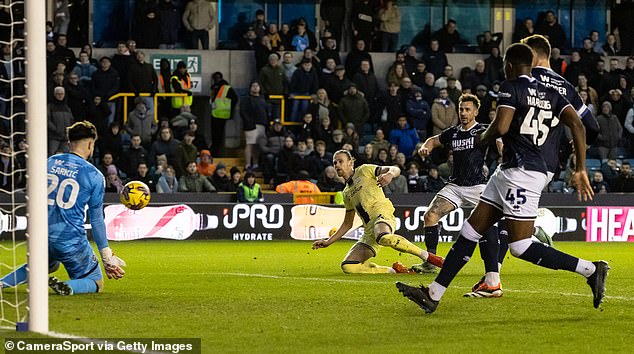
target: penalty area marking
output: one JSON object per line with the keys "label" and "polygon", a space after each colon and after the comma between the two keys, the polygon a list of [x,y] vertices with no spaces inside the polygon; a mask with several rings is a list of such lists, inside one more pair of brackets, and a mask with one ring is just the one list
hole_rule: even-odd
{"label": "penalty area marking", "polygon": [[[204,272],[199,275],[220,275],[242,277],[249,277],[273,279],[295,280],[306,281],[319,281],[323,282],[346,283],[373,284],[388,284],[384,281],[361,280],[351,279],[338,279],[328,278],[306,277],[284,276],[250,273],[212,273]],[[592,297],[592,294],[569,293],[561,292],[550,292],[530,290],[525,290],[504,288],[503,290],[511,292],[533,294],[543,294],[568,296],[585,297]],[[606,295],[605,298],[609,299],[627,301],[634,301],[634,297],[618,296],[612,296]],[[471,289],[470,287],[450,286],[450,288],[459,289]]]}

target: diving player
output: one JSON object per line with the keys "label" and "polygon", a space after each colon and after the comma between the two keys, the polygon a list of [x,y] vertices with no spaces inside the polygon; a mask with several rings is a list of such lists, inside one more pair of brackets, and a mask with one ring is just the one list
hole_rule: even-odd
{"label": "diving player", "polygon": [[[49,273],[55,272],[62,262],[71,280],[63,282],[53,276],[49,278],[49,285],[58,295],[68,295],[99,292],[103,289],[103,276],[94,252],[87,238],[84,228],[85,209],[88,208],[93,237],[100,252],[107,278],[121,279],[125,273],[122,267],[126,265],[108,246],[103,211],[103,197],[105,186],[104,177],[98,169],[86,161],[93,154],[97,133],[95,126],[90,122],[85,121],[76,123],[66,129],[71,152],[54,155],[48,158],[48,181]],[[23,265],[14,272],[1,279],[2,286],[14,286],[27,281],[26,265]]]}
{"label": "diving player", "polygon": [[382,187],[390,183],[392,179],[400,174],[400,170],[393,166],[387,167],[365,164],[354,169],[354,159],[348,150],[338,150],[333,157],[333,163],[338,175],[346,180],[346,185],[343,191],[344,203],[346,210],[345,218],[337,231],[328,238],[315,241],[312,246],[313,249],[325,248],[342,238],[352,226],[356,211],[363,221],[364,233],[358,242],[352,246],[341,265],[343,273],[414,273],[397,261],[392,268],[375,264],[368,260],[376,255],[381,246],[388,246],[398,251],[411,254],[438,267],[442,267],[443,261],[442,257],[437,256],[419,248],[400,235],[394,234],[395,226],[394,208],[390,200],[384,196]]}
{"label": "diving player", "polygon": [[442,296],[453,279],[470,258],[481,235],[501,218],[505,217],[510,242],[509,247],[514,256],[546,268],[567,270],[584,276],[593,293],[593,306],[598,309],[604,296],[608,265],[605,261],[592,262],[574,257],[540,243],[530,241],[541,193],[548,182],[546,162],[540,148],[544,143],[548,135],[544,133],[544,121],[558,119],[571,129],[577,162],[572,180],[577,189],[579,201],[592,199],[593,192],[585,169],[585,139],[584,128],[575,111],[566,100],[556,90],[546,87],[530,76],[533,58],[533,51],[526,44],[516,43],[507,49],[504,59],[504,66],[507,79],[502,85],[495,119],[481,137],[481,144],[487,145],[501,135],[504,143],[503,164],[492,176],[487,184],[478,204],[463,226],[461,233],[448,255],[443,267],[436,279],[429,287],[413,287],[399,282],[395,285],[403,295],[416,303],[428,314],[435,311]]}

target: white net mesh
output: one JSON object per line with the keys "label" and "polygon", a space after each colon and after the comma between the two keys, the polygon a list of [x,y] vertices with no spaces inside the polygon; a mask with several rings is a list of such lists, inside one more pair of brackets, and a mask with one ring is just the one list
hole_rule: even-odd
{"label": "white net mesh", "polygon": [[[1,1],[0,7],[0,176],[0,276],[6,276],[24,264],[26,259],[26,243],[23,230],[26,225],[21,225],[16,228],[15,216],[26,214],[26,204],[24,193],[26,184],[25,89],[24,24],[24,1]],[[16,322],[25,321],[27,317],[27,291],[25,286],[4,287],[0,293],[0,326],[5,328],[15,326]],[[45,85],[45,78],[41,78],[41,84]]]}

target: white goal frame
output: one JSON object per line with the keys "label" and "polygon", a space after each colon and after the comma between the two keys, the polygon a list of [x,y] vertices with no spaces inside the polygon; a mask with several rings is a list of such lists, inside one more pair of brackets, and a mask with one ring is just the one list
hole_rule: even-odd
{"label": "white goal frame", "polygon": [[26,124],[28,148],[27,153],[27,214],[28,220],[27,237],[28,251],[27,255],[28,269],[28,325],[31,332],[48,333],[49,329],[48,288],[48,226],[47,195],[47,130],[46,59],[46,31],[45,27],[46,19],[46,7],[41,0],[25,0],[26,80]]}

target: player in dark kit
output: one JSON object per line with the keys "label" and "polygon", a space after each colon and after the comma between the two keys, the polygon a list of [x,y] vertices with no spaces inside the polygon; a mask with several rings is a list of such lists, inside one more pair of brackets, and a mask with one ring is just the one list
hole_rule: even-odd
{"label": "player in dark kit", "polygon": [[554,119],[558,119],[571,129],[577,161],[572,181],[576,187],[579,200],[592,199],[593,192],[585,170],[585,139],[584,128],[575,111],[566,100],[556,90],[546,87],[530,76],[533,54],[531,48],[518,42],[507,49],[504,60],[504,67],[507,79],[502,85],[495,119],[481,136],[480,143],[486,146],[500,135],[504,140],[503,165],[492,175],[475,209],[463,226],[459,238],[451,249],[438,276],[429,286],[413,287],[399,282],[395,285],[403,295],[416,303],[428,314],[435,311],[441,298],[453,279],[469,260],[481,235],[500,219],[505,216],[511,254],[519,258],[550,269],[564,269],[584,276],[592,290],[594,307],[598,308],[604,296],[608,265],[605,261],[592,262],[574,257],[540,243],[532,242],[531,238],[541,192],[548,182],[546,162],[539,147],[546,141],[544,127]]}
{"label": "player in dark kit", "polygon": [[[532,35],[521,40],[531,48],[534,55],[532,65],[531,75],[539,82],[554,89],[570,103],[577,113],[585,128],[586,134],[586,144],[591,145],[598,135],[599,127],[597,120],[589,109],[583,102],[573,85],[550,68],[550,58],[551,48],[547,38],[541,35]],[[548,182],[558,171],[560,146],[565,129],[558,119],[543,120],[544,124],[540,126],[540,132],[539,139],[545,141],[540,146],[547,168]],[[499,268],[496,272],[491,266],[497,261],[502,262],[508,247],[506,237],[500,237],[499,246],[497,242],[479,243],[490,249],[486,251],[480,250],[485,263],[486,275],[477,283],[473,286],[471,294],[479,294],[489,297],[487,290],[499,284]],[[552,239],[537,226],[533,232],[539,240],[552,246]],[[484,292],[476,290],[484,287]]]}
{"label": "player in dark kit", "polygon": [[[435,148],[443,146],[448,148],[453,152],[454,164],[453,172],[447,184],[437,194],[431,202],[423,217],[424,221],[425,243],[428,252],[436,254],[440,231],[438,223],[440,219],[454,210],[463,207],[472,207],[476,205],[485,186],[486,180],[483,169],[486,152],[486,148],[477,144],[480,132],[484,130],[484,126],[475,121],[480,106],[480,102],[476,95],[464,94],[459,99],[460,124],[447,129],[440,134],[427,139],[417,153],[426,158]],[[422,273],[436,272],[436,267],[426,262],[421,265],[415,265],[411,268]],[[495,228],[490,236],[497,242],[497,236]]]}

